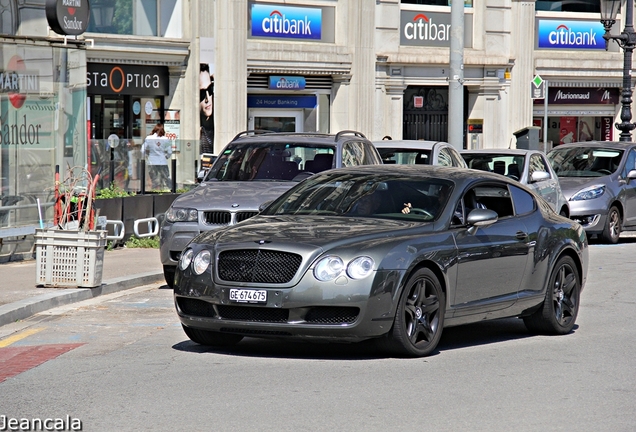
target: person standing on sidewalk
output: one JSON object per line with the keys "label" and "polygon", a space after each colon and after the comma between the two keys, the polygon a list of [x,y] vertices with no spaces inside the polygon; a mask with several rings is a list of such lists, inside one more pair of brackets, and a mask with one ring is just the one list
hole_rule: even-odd
{"label": "person standing on sidewalk", "polygon": [[141,151],[147,161],[151,183],[151,189],[158,190],[169,188],[170,180],[170,175],[168,167],[168,161],[172,154],[172,146],[170,140],[165,137],[165,131],[162,123],[158,123],[153,129],[151,134],[147,136],[142,146]]}

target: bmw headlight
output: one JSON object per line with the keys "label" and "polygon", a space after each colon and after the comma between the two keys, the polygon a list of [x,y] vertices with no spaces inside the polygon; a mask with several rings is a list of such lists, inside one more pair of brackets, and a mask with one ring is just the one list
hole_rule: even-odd
{"label": "bmw headlight", "polygon": [[350,278],[355,279],[362,279],[369,275],[372,272],[374,264],[374,260],[367,256],[361,256],[354,259],[348,264],[347,269],[347,274]]}
{"label": "bmw headlight", "polygon": [[198,275],[202,274],[208,267],[210,263],[211,259],[211,253],[207,250],[203,250],[197,254],[193,261],[193,271]]}
{"label": "bmw headlight", "polygon": [[191,208],[178,208],[170,207],[165,215],[167,220],[172,223],[177,222],[198,222],[198,210]]}
{"label": "bmw headlight", "polygon": [[339,276],[344,269],[344,265],[343,261],[340,257],[336,256],[327,256],[316,263],[314,270],[314,276],[320,281],[329,281],[333,280]]}
{"label": "bmw headlight", "polygon": [[190,264],[192,260],[193,254],[193,250],[188,248],[181,255],[179,262],[179,266],[180,270],[184,271]]}
{"label": "bmw headlight", "polygon": [[579,191],[573,195],[570,199],[570,201],[588,200],[597,198],[601,196],[605,192],[606,186],[604,185],[593,185],[595,186],[588,187]]}

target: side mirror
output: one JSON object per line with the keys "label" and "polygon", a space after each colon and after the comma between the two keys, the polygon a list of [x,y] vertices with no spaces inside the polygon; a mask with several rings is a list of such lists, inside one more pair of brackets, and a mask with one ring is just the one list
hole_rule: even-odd
{"label": "side mirror", "polygon": [[196,181],[197,183],[201,183],[205,177],[205,176],[207,173],[208,169],[203,169],[198,171]]}
{"label": "side mirror", "polygon": [[632,170],[630,170],[627,175],[627,179],[634,180],[632,179],[636,179],[636,169]]}
{"label": "side mirror", "polygon": [[261,204],[258,209],[259,213],[261,212],[270,205],[273,201],[272,199]]}
{"label": "side mirror", "polygon": [[485,227],[494,224],[498,219],[498,215],[495,211],[487,209],[473,209],[469,214],[467,218],[467,225],[469,226],[468,230],[471,235],[475,234],[479,227]]}
{"label": "side mirror", "polygon": [[534,171],[531,177],[531,182],[536,182],[546,180],[550,178],[550,174],[548,172],[542,171]]}

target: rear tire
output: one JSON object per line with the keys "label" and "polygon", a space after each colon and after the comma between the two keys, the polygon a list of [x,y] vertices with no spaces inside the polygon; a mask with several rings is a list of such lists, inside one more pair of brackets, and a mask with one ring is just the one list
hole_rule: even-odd
{"label": "rear tire", "polygon": [[209,331],[191,328],[183,325],[181,326],[189,339],[198,344],[208,346],[233,346],[240,342],[244,337],[240,335],[219,333],[220,332]]}
{"label": "rear tire", "polygon": [[414,273],[407,282],[400,297],[393,325],[385,340],[385,347],[392,352],[401,356],[414,357],[421,357],[429,355],[435,350],[441,337],[444,323],[445,304],[445,295],[436,276],[430,269],[422,268]]}
{"label": "rear tire", "polygon": [[603,242],[612,244],[616,244],[619,240],[622,225],[621,214],[616,206],[612,206],[609,211],[606,220],[604,229],[601,235]]}
{"label": "rear tire", "polygon": [[168,286],[172,289],[174,289],[174,279],[176,271],[176,267],[174,266],[168,266],[164,265],[163,267],[164,275],[165,280]]}
{"label": "rear tire", "polygon": [[528,330],[534,333],[553,335],[561,335],[569,333],[573,328],[577,317],[579,308],[581,283],[577,268],[573,259],[568,256],[563,256],[557,262],[549,278],[544,301],[540,308],[530,316],[522,318]]}

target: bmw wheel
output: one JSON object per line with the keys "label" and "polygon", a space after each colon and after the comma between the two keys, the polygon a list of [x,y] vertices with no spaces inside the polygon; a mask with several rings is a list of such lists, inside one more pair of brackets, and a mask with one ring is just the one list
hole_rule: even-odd
{"label": "bmw wheel", "polygon": [[561,335],[569,333],[574,326],[579,310],[581,284],[577,268],[573,259],[568,256],[564,256],[559,259],[550,276],[544,301],[540,308],[530,316],[523,318],[526,326],[532,332],[543,334]]}
{"label": "bmw wheel", "polygon": [[388,336],[388,348],[396,354],[413,357],[420,357],[429,355],[435,350],[441,337],[444,322],[445,302],[445,295],[435,274],[430,269],[424,268],[415,272],[409,279],[405,286],[400,298],[393,326]]}
{"label": "bmw wheel", "polygon": [[612,206],[609,211],[606,220],[604,229],[602,233],[602,237],[603,241],[607,243],[616,244],[619,240],[621,229],[622,222],[621,218],[621,214],[616,206]]}
{"label": "bmw wheel", "polygon": [[243,336],[234,334],[228,334],[211,331],[196,329],[182,325],[184,331],[190,340],[200,345],[213,346],[232,346],[240,342],[243,338]]}

